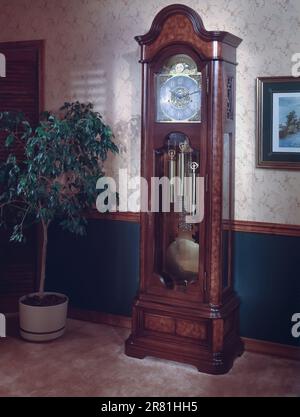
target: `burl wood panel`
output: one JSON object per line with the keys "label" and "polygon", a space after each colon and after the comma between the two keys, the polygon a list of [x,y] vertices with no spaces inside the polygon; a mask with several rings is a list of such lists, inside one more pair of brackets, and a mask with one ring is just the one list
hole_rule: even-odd
{"label": "burl wood panel", "polygon": [[207,340],[207,327],[206,323],[194,322],[195,321],[185,320],[177,320],[176,323],[176,334],[179,336],[185,337],[197,340]]}
{"label": "burl wood panel", "polygon": [[196,321],[185,319],[176,319],[172,317],[155,314],[147,313],[147,311],[144,315],[144,326],[145,330],[171,335],[197,340],[206,341],[208,337],[208,324],[205,322]]}
{"label": "burl wood panel", "polygon": [[171,16],[167,19],[163,26],[162,32],[158,38],[150,45],[146,48],[144,56],[146,60],[150,59],[157,54],[157,52],[165,47],[170,44],[177,42],[184,42],[194,46],[192,47],[196,49],[203,55],[209,56],[212,55],[212,44],[205,41],[198,37],[194,30],[193,26],[190,20],[186,16],[179,14]]}
{"label": "burl wood panel", "polygon": [[162,316],[149,314],[146,313],[144,319],[144,326],[146,330],[148,330],[161,333],[170,334],[174,334],[175,332],[175,321],[173,318],[169,317]]}
{"label": "burl wood panel", "polygon": [[210,131],[212,142],[212,157],[210,162],[211,168],[211,223],[210,227],[211,233],[210,283],[210,303],[216,306],[220,305],[222,301],[221,280],[222,268],[220,255],[221,241],[221,228],[222,208],[222,176],[223,170],[222,166],[223,146],[223,114],[225,110],[223,105],[224,101],[223,97],[224,93],[223,88],[223,63],[216,61],[212,67],[212,91],[211,100],[214,111],[212,113],[212,124],[210,127]]}

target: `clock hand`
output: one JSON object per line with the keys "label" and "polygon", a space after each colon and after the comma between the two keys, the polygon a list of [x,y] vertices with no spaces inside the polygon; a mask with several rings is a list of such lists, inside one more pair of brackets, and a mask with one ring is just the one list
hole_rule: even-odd
{"label": "clock hand", "polygon": [[200,90],[197,90],[193,92],[188,94],[189,95],[191,95],[195,94],[200,93]]}
{"label": "clock hand", "polygon": [[191,93],[187,93],[181,96],[182,98],[186,97],[199,93],[199,90],[197,90]]}
{"label": "clock hand", "polygon": [[180,99],[190,96],[194,94],[201,93],[199,92],[201,91],[197,90],[191,93],[182,94],[174,92],[175,96]]}

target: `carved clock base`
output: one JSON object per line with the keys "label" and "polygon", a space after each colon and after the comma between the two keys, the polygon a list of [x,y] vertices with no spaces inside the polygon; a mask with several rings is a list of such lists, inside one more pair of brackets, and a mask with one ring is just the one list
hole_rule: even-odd
{"label": "carved clock base", "polygon": [[243,344],[241,340],[236,340],[234,348],[232,347],[226,351],[214,353],[199,348],[198,352],[195,352],[195,356],[185,355],[179,350],[173,351],[168,344],[162,345],[158,348],[152,347],[148,345],[146,340],[130,337],[126,342],[125,351],[126,355],[138,359],[143,359],[147,357],[155,357],[187,364],[195,366],[198,370],[200,372],[217,375],[225,374],[229,372],[233,365],[234,360],[239,356],[241,356],[244,350]]}
{"label": "carved clock base", "polygon": [[[235,359],[243,353],[244,347],[237,331],[238,323],[238,308],[234,308],[229,314],[223,315],[223,310],[209,309],[200,312],[182,308],[176,309],[176,314],[172,314],[167,306],[150,306],[150,302],[145,309],[140,301],[134,309],[133,318],[134,316],[133,332],[126,342],[125,349],[126,355],[140,359],[150,356],[178,362],[186,363],[194,366],[201,372],[212,374],[225,374],[230,370]],[[211,318],[212,314],[219,318]]]}

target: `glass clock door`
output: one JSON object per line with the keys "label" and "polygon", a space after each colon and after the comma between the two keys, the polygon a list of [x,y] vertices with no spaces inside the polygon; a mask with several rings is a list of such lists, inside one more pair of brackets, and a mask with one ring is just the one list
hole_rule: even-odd
{"label": "glass clock door", "polygon": [[196,64],[188,55],[175,55],[166,61],[161,70],[156,76],[156,122],[178,122],[182,123],[201,122],[201,88],[202,76],[198,69]]}
{"label": "glass clock door", "polygon": [[166,189],[162,190],[162,194],[170,196],[170,212],[160,212],[156,217],[158,236],[157,235],[156,256],[156,272],[164,284],[169,288],[174,288],[187,287],[188,285],[197,281],[199,274],[199,223],[193,221],[193,216],[196,212],[197,196],[197,191],[196,180],[199,175],[200,169],[200,153],[191,147],[188,137],[181,133],[169,133],[166,143],[164,147],[156,151],[156,176],[160,178],[168,178],[169,193]]}

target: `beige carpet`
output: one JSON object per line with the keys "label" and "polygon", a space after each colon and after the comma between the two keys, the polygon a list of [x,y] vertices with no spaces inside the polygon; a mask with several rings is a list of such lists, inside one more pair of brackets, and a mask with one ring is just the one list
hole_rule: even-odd
{"label": "beige carpet", "polygon": [[54,342],[46,344],[31,344],[14,337],[0,340],[0,396],[158,396],[257,396],[291,396],[300,395],[300,363],[287,360],[250,353],[246,353],[236,361],[233,370],[225,376],[212,376],[199,373],[194,367],[150,358],[143,360],[132,359],[124,355],[124,341],[128,334],[128,330],[109,326],[70,320],[68,324],[68,331],[64,337]]}

